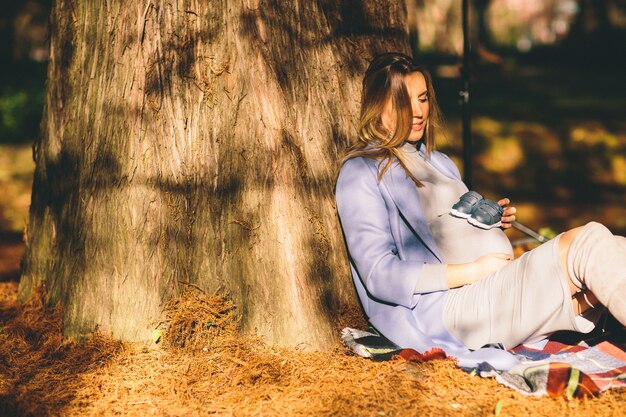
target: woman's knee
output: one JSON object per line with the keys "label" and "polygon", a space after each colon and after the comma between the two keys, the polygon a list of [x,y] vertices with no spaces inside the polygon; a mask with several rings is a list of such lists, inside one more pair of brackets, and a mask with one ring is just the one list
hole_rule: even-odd
{"label": "woman's knee", "polygon": [[[570,292],[574,294],[582,289],[583,285],[579,278],[572,275],[571,267],[575,260],[570,258],[577,256],[578,251],[588,251],[596,242],[613,237],[612,233],[603,225],[597,222],[589,222],[583,226],[572,229],[560,235],[558,247],[559,258],[561,267],[565,275],[569,281]],[[572,254],[572,244],[575,238],[582,233],[584,234],[575,246],[574,251],[577,252]]]}
{"label": "woman's knee", "polygon": [[592,221],[582,226],[577,227],[561,234],[559,241],[559,249],[564,251],[567,253],[575,237],[579,234],[584,231],[591,234],[602,234],[607,235],[612,233],[604,226],[600,223]]}
{"label": "woman's knee", "polygon": [[566,256],[570,246],[575,237],[587,226],[585,225],[571,229],[565,232],[560,235],[558,244],[559,246],[559,253],[564,252],[565,256]]}
{"label": "woman's knee", "polygon": [[570,230],[561,234],[559,237],[558,246],[559,262],[562,270],[568,281],[570,292],[572,295],[578,292],[582,288],[582,284],[574,277],[571,276],[568,266],[568,260],[569,250],[575,237],[587,226],[582,226]]}

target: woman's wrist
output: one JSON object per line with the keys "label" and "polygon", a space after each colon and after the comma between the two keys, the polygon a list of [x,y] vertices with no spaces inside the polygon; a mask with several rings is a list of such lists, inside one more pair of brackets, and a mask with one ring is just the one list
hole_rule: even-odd
{"label": "woman's wrist", "polygon": [[475,282],[479,280],[484,276],[484,272],[482,266],[480,262],[475,261],[468,264],[468,268],[470,269],[469,277],[471,277],[471,281],[467,283],[469,284]]}
{"label": "woman's wrist", "polygon": [[477,261],[463,264],[449,264],[446,273],[446,281],[448,288],[454,288],[463,286],[475,282],[480,279],[481,275],[482,269],[479,263]]}

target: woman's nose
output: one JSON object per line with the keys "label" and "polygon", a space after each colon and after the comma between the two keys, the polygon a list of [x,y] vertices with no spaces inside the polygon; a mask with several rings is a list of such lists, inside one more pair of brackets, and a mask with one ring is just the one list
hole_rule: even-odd
{"label": "woman's nose", "polygon": [[421,118],[423,117],[423,113],[419,102],[420,101],[414,100],[412,104],[412,109],[413,117]]}

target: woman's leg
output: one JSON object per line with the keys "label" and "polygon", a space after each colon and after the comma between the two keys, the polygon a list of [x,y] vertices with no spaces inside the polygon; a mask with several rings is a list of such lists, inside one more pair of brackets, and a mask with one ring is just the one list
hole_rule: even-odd
{"label": "woman's leg", "polygon": [[565,275],[559,261],[558,243],[560,236],[526,253],[489,276],[472,284],[450,290],[444,309],[444,324],[450,333],[470,349],[476,349],[488,343],[502,343],[506,348],[511,348],[523,342],[538,340],[560,330],[589,331],[579,326],[571,306],[571,292]]}
{"label": "woman's leg", "polygon": [[605,305],[617,320],[626,325],[626,278],[626,239],[614,235],[605,227],[599,223],[591,222],[586,225],[564,233],[561,237],[559,243],[559,255],[561,266],[565,274],[569,279],[570,291],[573,296],[572,301],[575,312],[580,313],[591,307],[596,300]]}
{"label": "woman's leg", "polygon": [[572,242],[578,233],[582,231],[583,226],[581,226],[563,233],[559,240],[558,250],[560,263],[562,269],[569,282],[570,295],[572,296],[572,303],[573,309],[576,315],[580,315],[589,309],[594,307],[598,301],[594,294],[587,288],[583,288],[584,286],[580,281],[570,276],[567,264],[567,255]]}
{"label": "woman's leg", "polygon": [[[450,333],[470,349],[476,349],[488,343],[501,343],[510,348],[526,341],[539,339],[560,330],[591,331],[574,317],[588,307],[582,294],[572,303],[572,295],[582,288],[586,289],[589,302],[595,305],[596,301],[589,291],[598,294],[604,276],[617,277],[619,272],[626,273],[626,248],[604,226],[592,224],[560,235],[556,238],[524,254],[488,277],[473,284],[453,289],[448,292],[443,314],[444,324]],[[625,266],[613,265],[611,274],[595,271],[589,265],[583,269],[580,260],[598,259],[597,265],[610,265],[607,259],[619,258]],[[598,295],[599,303],[612,305]],[[626,299],[621,298],[622,305],[626,306]],[[612,313],[618,318],[613,305]],[[598,247],[599,256],[594,249]],[[626,295],[626,289],[620,291]]]}

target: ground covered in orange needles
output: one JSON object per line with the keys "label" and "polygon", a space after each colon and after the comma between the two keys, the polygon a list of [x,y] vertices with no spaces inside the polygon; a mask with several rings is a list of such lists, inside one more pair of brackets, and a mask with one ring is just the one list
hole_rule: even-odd
{"label": "ground covered in orange needles", "polygon": [[400,359],[376,363],[353,355],[340,344],[325,352],[303,352],[298,350],[269,346],[259,338],[237,335],[236,307],[225,298],[191,288],[169,304],[164,313],[162,335],[158,343],[132,344],[118,342],[96,334],[81,343],[61,337],[61,315],[58,309],[44,307],[40,294],[22,305],[16,301],[17,282],[0,282],[0,415],[44,416],[49,415],[144,415],[193,416],[197,415],[252,416],[356,415],[361,416],[449,415],[470,416],[498,415],[505,416],[622,416],[626,405],[626,390],[607,392],[597,399],[529,398],[499,385],[493,380],[471,376],[458,369],[448,360],[417,364]]}

